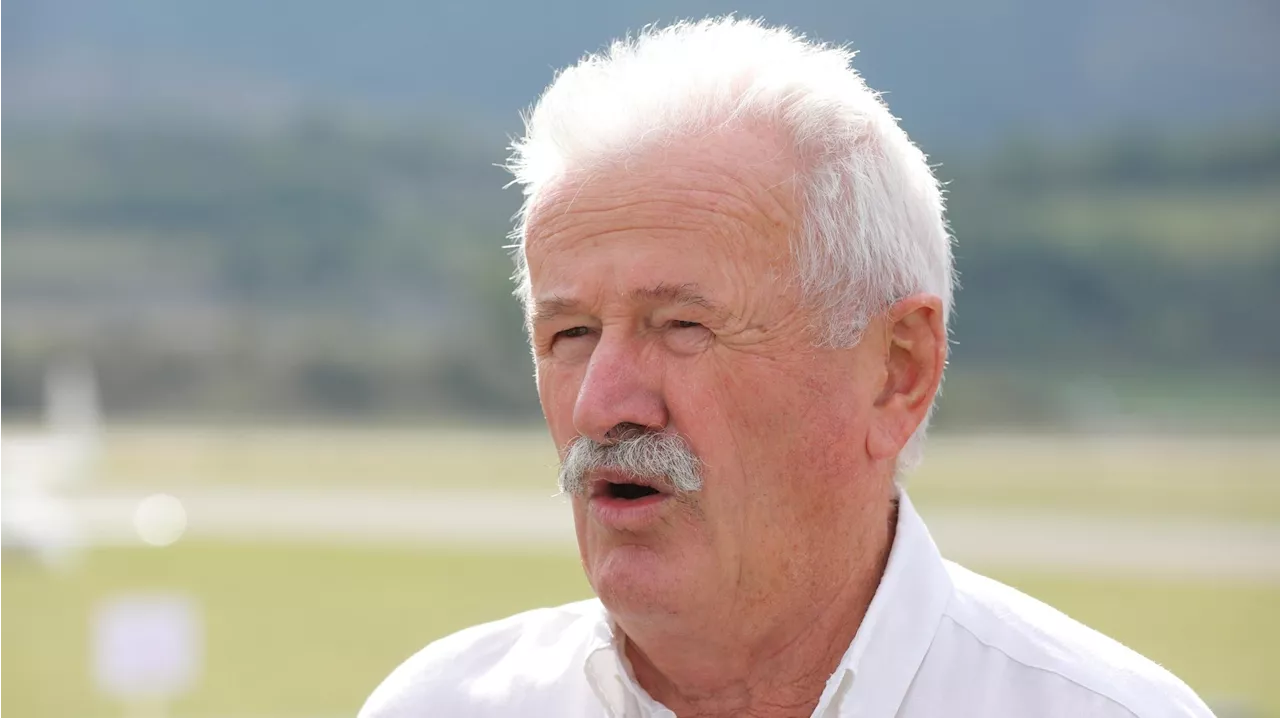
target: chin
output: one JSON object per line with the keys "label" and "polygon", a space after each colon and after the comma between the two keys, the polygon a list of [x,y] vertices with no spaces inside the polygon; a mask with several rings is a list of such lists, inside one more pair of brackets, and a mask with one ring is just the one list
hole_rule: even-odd
{"label": "chin", "polygon": [[589,552],[585,564],[588,580],[596,594],[608,610],[615,615],[640,617],[656,614],[668,614],[678,612],[687,602],[682,598],[690,593],[687,584],[691,574],[681,563],[685,558],[674,552],[669,553],[647,545],[633,544],[621,544]]}

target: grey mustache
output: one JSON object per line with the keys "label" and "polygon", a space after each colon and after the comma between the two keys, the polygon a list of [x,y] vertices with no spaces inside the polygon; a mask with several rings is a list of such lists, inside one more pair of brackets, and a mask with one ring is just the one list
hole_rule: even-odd
{"label": "grey mustache", "polygon": [[568,446],[561,464],[558,479],[560,492],[574,496],[585,496],[589,488],[587,477],[595,470],[614,470],[653,480],[658,480],[677,493],[700,491],[702,487],[701,463],[681,437],[672,433],[648,432],[628,437],[611,444],[602,444],[584,436],[574,439]]}

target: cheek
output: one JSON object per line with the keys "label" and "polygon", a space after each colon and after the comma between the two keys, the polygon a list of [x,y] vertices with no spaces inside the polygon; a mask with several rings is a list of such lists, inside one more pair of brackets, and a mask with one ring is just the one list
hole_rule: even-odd
{"label": "cheek", "polygon": [[709,480],[722,486],[734,486],[750,480],[747,475],[762,471],[759,459],[764,458],[776,459],[774,452],[783,432],[788,432],[788,419],[779,415],[775,393],[778,377],[773,377],[753,366],[751,361],[727,362],[709,357],[705,360],[690,362],[667,374],[667,403],[677,427],[691,442],[695,451],[706,463],[710,470]]}
{"label": "cheek", "polygon": [[537,386],[540,402],[549,427],[557,446],[561,446],[576,434],[573,424],[573,415],[582,378],[582,369],[563,366],[540,365],[537,369]]}
{"label": "cheek", "polygon": [[732,472],[776,476],[781,472],[790,475],[832,474],[850,471],[850,445],[864,440],[868,418],[864,399],[849,375],[835,376],[820,366],[802,366],[756,357],[745,357],[735,361],[710,361],[688,370],[680,378],[672,399],[681,409],[681,430],[688,433],[710,464],[733,467]]}

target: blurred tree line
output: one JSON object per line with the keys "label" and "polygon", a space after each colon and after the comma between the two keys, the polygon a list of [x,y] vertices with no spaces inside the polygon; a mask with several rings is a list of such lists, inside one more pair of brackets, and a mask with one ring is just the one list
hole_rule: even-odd
{"label": "blurred tree line", "polygon": [[[3,407],[7,419],[38,413],[44,370],[61,357],[89,357],[98,371],[106,412],[117,417],[180,416],[210,419],[317,415],[525,420],[538,415],[531,368],[508,278],[512,267],[502,247],[520,198],[499,168],[504,148],[455,128],[386,126],[315,116],[256,130],[144,124],[4,128]],[[961,279],[955,318],[953,356],[939,422],[956,427],[1002,424],[1059,426],[1122,416],[1194,425],[1205,416],[1276,417],[1280,340],[1269,311],[1280,304],[1280,134],[1271,129],[1172,137],[1137,130],[1068,146],[1019,137],[982,156],[940,152]]]}

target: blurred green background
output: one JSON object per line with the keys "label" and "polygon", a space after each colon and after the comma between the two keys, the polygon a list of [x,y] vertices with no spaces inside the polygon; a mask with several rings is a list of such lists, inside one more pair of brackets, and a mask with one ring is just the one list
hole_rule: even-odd
{"label": "blurred green background", "polygon": [[[558,68],[644,24],[735,10],[859,49],[857,62],[946,180],[960,279],[951,362],[926,464],[909,488],[947,554],[1023,589],[1174,669],[1224,716],[1280,716],[1280,341],[1273,314],[1280,296],[1280,12],[1267,2],[883,2],[493,2],[468,4],[114,0],[27,0],[7,3],[3,31],[3,415],[4,419],[3,710],[30,716],[102,716],[161,711],[173,716],[350,716],[384,674],[429,640],[475,622],[589,595],[554,488],[554,454],[542,429],[504,245],[519,198],[499,168],[520,115]],[[106,598],[155,591],[187,597],[203,634],[196,681],[177,696],[109,697],[93,676],[94,612]],[[171,494],[186,508],[157,539],[141,500]]]}

